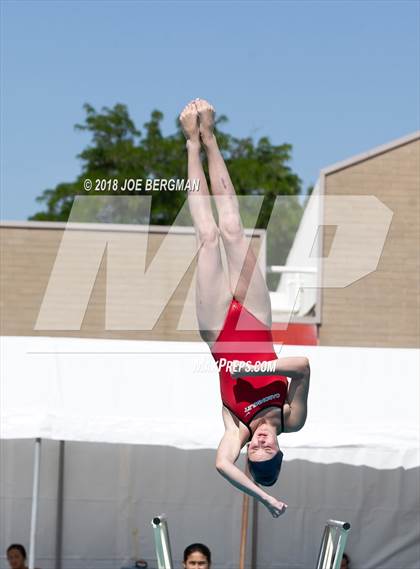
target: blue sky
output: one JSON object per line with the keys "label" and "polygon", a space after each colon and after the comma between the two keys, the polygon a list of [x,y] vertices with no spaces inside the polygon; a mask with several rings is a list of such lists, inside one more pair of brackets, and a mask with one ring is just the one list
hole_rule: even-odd
{"label": "blue sky", "polygon": [[140,129],[155,107],[165,114],[164,133],[173,132],[175,118],[186,102],[195,97],[208,98],[219,111],[229,117],[228,131],[237,136],[269,136],[273,143],[291,143],[293,147],[292,169],[302,178],[304,189],[316,180],[320,168],[418,130],[420,90],[419,2],[412,0],[319,1],[233,2],[172,1],[168,2],[111,1],[2,1],[1,104],[2,136],[1,154],[2,220],[23,220],[40,208],[34,199],[45,189],[75,178],[82,167],[76,156],[88,142],[88,135],[74,131],[73,125],[84,119],[83,104],[88,102],[98,109],[120,102],[127,104],[131,115]]}

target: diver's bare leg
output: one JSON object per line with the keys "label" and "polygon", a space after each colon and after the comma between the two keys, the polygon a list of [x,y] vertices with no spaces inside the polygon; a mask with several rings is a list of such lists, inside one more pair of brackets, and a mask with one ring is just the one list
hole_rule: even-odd
{"label": "diver's bare leg", "polygon": [[193,180],[199,180],[199,190],[188,190],[188,203],[196,233],[198,253],[197,260],[196,287],[196,305],[197,317],[201,335],[205,341],[211,343],[215,340],[220,329],[223,324],[232,295],[223,267],[219,242],[219,231],[212,212],[210,195],[200,156],[201,145],[197,119],[197,110],[193,101],[185,107],[180,116],[181,125],[187,139],[188,171],[188,179]]}
{"label": "diver's bare leg", "polygon": [[240,215],[238,199],[228,171],[213,131],[214,119],[214,109],[208,102],[201,99],[196,101],[196,105],[199,116],[200,134],[208,159],[211,188],[211,192],[215,197],[219,218],[219,227],[226,252],[229,270],[230,286],[238,300],[246,305],[250,311],[266,324],[271,325],[271,303],[265,280],[258,264],[257,259],[250,245],[250,241],[245,235]]}

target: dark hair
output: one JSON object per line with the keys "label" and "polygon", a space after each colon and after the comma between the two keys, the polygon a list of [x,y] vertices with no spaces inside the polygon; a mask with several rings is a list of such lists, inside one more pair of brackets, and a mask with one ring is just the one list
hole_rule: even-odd
{"label": "dark hair", "polygon": [[280,449],[273,458],[263,461],[253,461],[248,458],[248,465],[249,471],[254,481],[258,484],[265,486],[271,486],[275,484],[278,478],[281,469],[283,454]]}
{"label": "dark hair", "polygon": [[15,549],[19,551],[22,555],[25,560],[26,560],[27,556],[26,551],[23,545],[16,543],[12,544],[7,548],[7,554],[13,549]]}
{"label": "dark hair", "polygon": [[184,550],[184,555],[183,559],[184,563],[187,562],[189,556],[193,553],[198,552],[202,553],[206,558],[209,564],[211,563],[211,553],[208,547],[205,545],[201,543],[194,543],[190,545]]}
{"label": "dark hair", "polygon": [[343,559],[345,559],[347,563],[348,568],[350,565],[350,558],[348,554],[347,553],[343,553]]}

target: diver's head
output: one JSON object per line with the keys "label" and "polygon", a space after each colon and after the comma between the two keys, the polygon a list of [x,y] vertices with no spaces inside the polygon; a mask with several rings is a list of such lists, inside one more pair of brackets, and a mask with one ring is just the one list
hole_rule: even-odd
{"label": "diver's head", "polygon": [[247,451],[249,472],[256,483],[265,486],[272,486],[277,481],[280,471],[282,462],[283,454],[279,447],[275,430],[265,423],[262,423],[255,431],[250,442],[248,444]]}

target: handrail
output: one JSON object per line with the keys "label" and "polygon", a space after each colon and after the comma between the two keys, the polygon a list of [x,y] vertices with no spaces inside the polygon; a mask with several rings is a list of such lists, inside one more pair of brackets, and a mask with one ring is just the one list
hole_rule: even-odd
{"label": "handrail", "polygon": [[158,569],[173,569],[173,565],[168,528],[167,519],[164,513],[153,518],[151,522],[154,532],[154,536],[156,555],[157,557]]}
{"label": "handrail", "polygon": [[345,548],[349,531],[351,526],[349,522],[344,522],[330,519],[325,526],[322,537],[320,549],[317,562],[316,569],[340,569],[341,562]]}
{"label": "handrail", "polygon": [[349,530],[351,526],[349,522],[344,522],[330,519],[330,520],[326,521],[329,526],[335,527],[346,530]]}
{"label": "handrail", "polygon": [[316,267],[309,267],[297,266],[297,267],[282,265],[284,266],[276,265],[267,265],[267,272],[274,273],[294,273],[311,274],[315,274],[318,272]]}

